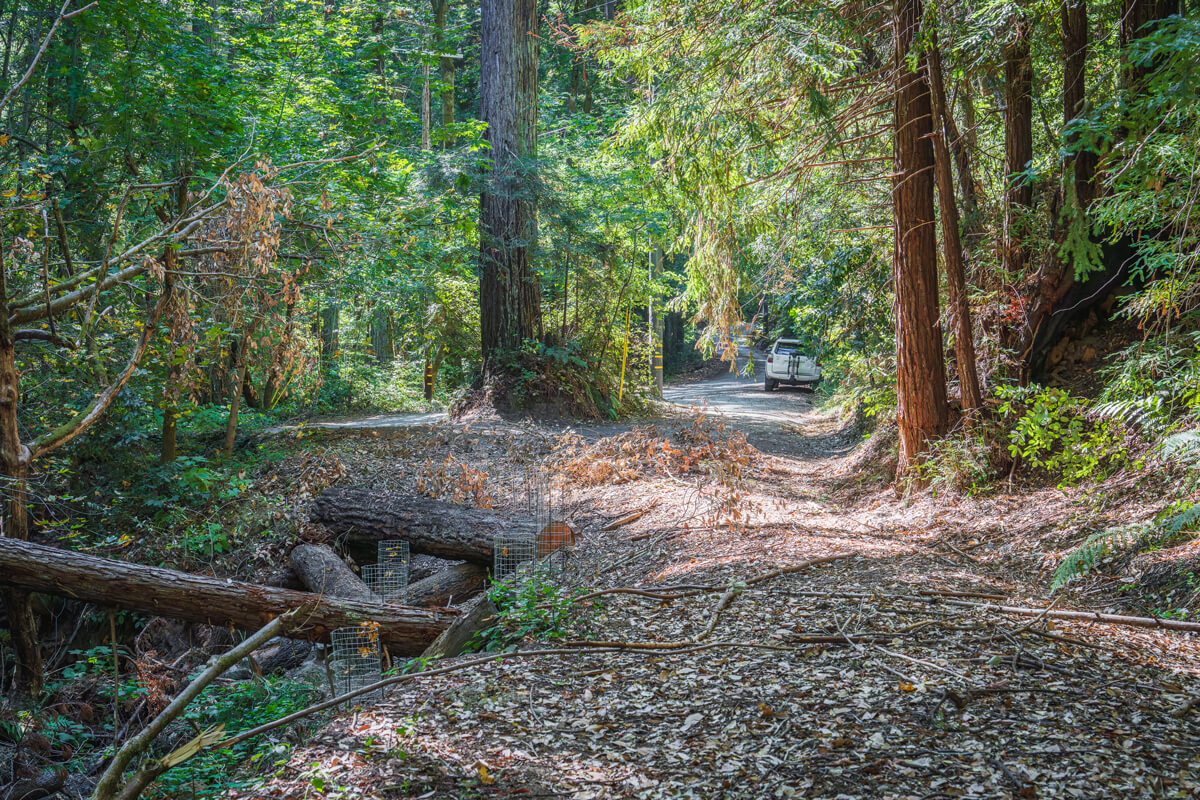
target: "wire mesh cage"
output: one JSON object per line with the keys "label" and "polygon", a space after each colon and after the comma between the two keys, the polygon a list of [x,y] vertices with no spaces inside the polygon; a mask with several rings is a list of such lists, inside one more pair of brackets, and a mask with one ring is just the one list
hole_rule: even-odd
{"label": "wire mesh cage", "polygon": [[537,556],[542,570],[554,574],[560,574],[565,567],[569,549],[574,545],[575,530],[565,519],[566,505],[563,486],[544,466],[538,466],[527,481],[527,512],[534,526],[537,538]]}
{"label": "wire mesh cage", "polygon": [[377,550],[377,562],[381,564],[387,563],[394,564],[402,564],[407,574],[411,562],[409,541],[403,540],[383,540],[378,543]]}
{"label": "wire mesh cage", "polygon": [[382,562],[377,564],[365,565],[362,569],[362,576],[368,588],[378,597],[380,602],[394,604],[403,604],[407,601],[408,578],[408,571],[407,564],[403,562]]}
{"label": "wire mesh cage", "polygon": [[[329,658],[329,668],[333,679],[335,695],[339,697],[382,680],[382,657],[378,627],[373,625],[334,629],[331,634],[332,652]],[[382,699],[382,689],[356,697],[363,702],[376,702]]]}
{"label": "wire mesh cage", "polygon": [[537,538],[532,532],[503,532],[495,535],[494,548],[493,580],[500,581],[516,578],[529,570],[537,562]]}
{"label": "wire mesh cage", "polygon": [[525,475],[524,498],[524,515],[533,525],[536,530],[540,531],[551,523],[553,516],[553,506],[552,483],[544,470],[536,466],[528,470]]}
{"label": "wire mesh cage", "polygon": [[384,603],[406,603],[411,561],[409,541],[401,540],[385,540],[379,542],[377,548],[377,564],[363,567],[363,577],[368,586]]}
{"label": "wire mesh cage", "polygon": [[517,506],[523,530],[500,533],[495,536],[493,579],[499,581],[517,578],[535,571],[544,577],[560,574],[565,564],[568,550],[574,543],[574,529],[561,518],[563,505],[561,494],[552,477],[542,465],[532,465],[525,473],[517,495]]}

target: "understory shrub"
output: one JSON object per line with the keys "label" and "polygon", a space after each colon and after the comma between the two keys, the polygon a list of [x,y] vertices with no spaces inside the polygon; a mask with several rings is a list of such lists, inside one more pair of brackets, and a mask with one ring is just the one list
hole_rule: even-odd
{"label": "understory shrub", "polygon": [[1007,448],[1011,456],[1036,469],[1040,469],[1059,482],[1059,486],[1072,486],[1087,480],[1102,480],[1128,463],[1128,451],[1124,444],[1124,432],[1120,424],[1110,419],[1089,419],[1087,402],[1060,389],[1037,386],[1022,387],[1000,386],[997,390],[1001,419],[1007,430]]}
{"label": "understory shrub", "polygon": [[519,576],[495,582],[488,593],[488,597],[498,610],[498,620],[495,626],[478,634],[474,643],[480,651],[495,651],[507,649],[529,640],[544,641],[566,638],[566,624],[579,608],[576,599],[585,590],[562,587],[543,574],[536,571],[526,576]]}
{"label": "understory shrub", "polygon": [[[158,779],[148,795],[153,798],[190,798],[211,797],[229,790],[244,787],[253,782],[254,776],[268,773],[288,762],[289,747],[270,737],[258,737],[221,750],[205,749]],[[222,724],[230,734],[269,722],[306,707],[320,697],[320,691],[312,686],[285,678],[265,678],[224,686],[209,686],[186,711],[183,718],[195,730],[204,730]]]}
{"label": "understory shrub", "polygon": [[394,413],[424,409],[425,405],[423,390],[423,365],[398,359],[388,364],[380,364],[367,353],[344,354],[330,366],[318,396],[318,409],[329,412],[359,409]]}
{"label": "understory shrub", "polygon": [[959,428],[932,444],[923,462],[918,465],[916,471],[918,478],[929,486],[935,493],[952,493],[974,495],[983,491],[995,477],[998,471],[992,432],[977,425],[973,428]]}

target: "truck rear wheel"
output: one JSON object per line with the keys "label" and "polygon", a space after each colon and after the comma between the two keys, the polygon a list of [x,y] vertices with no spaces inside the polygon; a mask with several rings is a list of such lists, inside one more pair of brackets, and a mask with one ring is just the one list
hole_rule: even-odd
{"label": "truck rear wheel", "polygon": [[764,379],[764,390],[767,392],[771,392],[775,390],[778,384],[777,380],[769,378]]}

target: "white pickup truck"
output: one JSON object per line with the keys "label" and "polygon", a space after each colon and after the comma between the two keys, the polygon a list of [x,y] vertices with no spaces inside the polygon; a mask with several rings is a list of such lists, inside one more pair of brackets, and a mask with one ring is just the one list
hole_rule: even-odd
{"label": "white pickup truck", "polygon": [[778,339],[773,345],[767,359],[765,374],[764,389],[768,392],[773,391],[781,384],[810,388],[815,387],[821,380],[822,369],[817,362],[801,353],[800,342],[795,339]]}

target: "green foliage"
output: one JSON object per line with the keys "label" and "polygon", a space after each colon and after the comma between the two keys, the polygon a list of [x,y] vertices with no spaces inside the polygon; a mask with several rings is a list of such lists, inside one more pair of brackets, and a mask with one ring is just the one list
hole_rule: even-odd
{"label": "green foliage", "polygon": [[422,380],[422,365],[400,360],[381,365],[373,356],[364,353],[344,356],[331,365],[317,399],[317,408],[325,413],[367,409],[395,413],[425,409]]}
{"label": "green foliage", "polygon": [[513,408],[537,409],[554,414],[564,412],[580,418],[616,419],[621,413],[631,413],[641,408],[648,379],[648,370],[644,368],[645,359],[632,352],[629,356],[630,364],[624,372],[623,391],[619,349],[615,347],[597,350],[576,339],[550,345],[528,340],[522,349],[502,356],[508,383],[501,388]]}
{"label": "green foliage", "polygon": [[1025,387],[1000,386],[996,389],[1000,400],[999,410],[1008,428],[1008,450],[1011,455],[1036,468],[1040,468],[1058,480],[1061,486],[1074,485],[1086,480],[1101,480],[1127,464],[1128,455],[1124,446],[1122,433],[1116,424],[1107,420],[1092,421],[1086,416],[1087,402],[1059,389],[1035,386]]}
{"label": "green foliage", "polygon": [[488,592],[488,597],[498,610],[498,621],[495,626],[477,635],[474,645],[481,651],[498,651],[513,648],[526,641],[547,641],[566,638],[566,624],[581,610],[575,600],[586,591],[582,589],[569,589],[558,585],[548,576],[535,570],[527,575],[494,582]]}
{"label": "green foliage", "polygon": [[951,493],[975,495],[986,490],[998,472],[994,449],[992,444],[994,431],[978,426],[970,428],[961,428],[934,442],[922,461],[916,468],[916,478],[929,486],[934,493]]}
{"label": "green foliage", "polygon": [[[211,797],[219,793],[252,785],[255,775],[267,774],[288,762],[289,747],[269,738],[248,740],[222,750],[206,749],[158,779],[147,795],[153,798]],[[190,705],[182,719],[199,731],[223,723],[229,733],[273,721],[305,707],[319,699],[320,691],[312,687],[283,678],[268,678],[223,686],[210,686]]]}
{"label": "green foliage", "polygon": [[[1101,415],[1135,425],[1151,435],[1164,435],[1180,418],[1200,416],[1200,331],[1172,331],[1170,335],[1149,338],[1129,346],[1103,371],[1105,387],[1097,410]],[[1130,301],[1129,313],[1134,313],[1136,307],[1151,313],[1156,303],[1148,297],[1150,289]]]}
{"label": "green foliage", "polygon": [[165,514],[185,508],[198,508],[212,502],[236,499],[250,486],[250,482],[238,465],[219,464],[206,456],[180,456],[173,461],[149,469],[133,488],[132,499],[140,499],[146,507]]}
{"label": "green foliage", "polygon": [[1051,582],[1051,590],[1057,590],[1094,570],[1097,566],[1123,554],[1131,554],[1138,551],[1173,545],[1190,538],[1200,522],[1200,504],[1185,503],[1163,509],[1152,522],[1114,527],[1091,535],[1080,545],[1071,551],[1056,569]]}
{"label": "green foliage", "polygon": [[1062,561],[1052,577],[1051,590],[1057,590],[1092,571],[1099,563],[1115,554],[1129,549],[1143,542],[1150,526],[1140,525],[1127,525],[1108,529],[1091,535]]}

